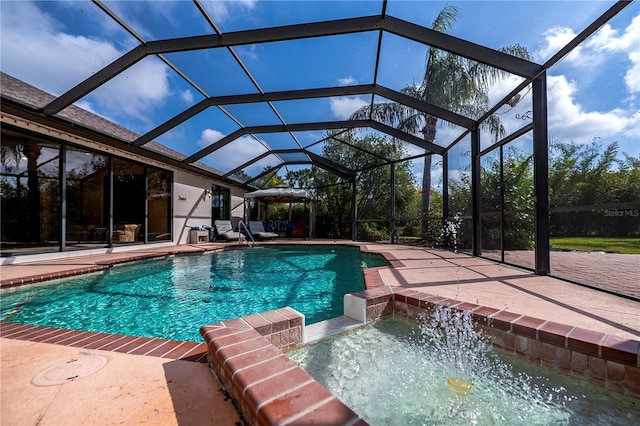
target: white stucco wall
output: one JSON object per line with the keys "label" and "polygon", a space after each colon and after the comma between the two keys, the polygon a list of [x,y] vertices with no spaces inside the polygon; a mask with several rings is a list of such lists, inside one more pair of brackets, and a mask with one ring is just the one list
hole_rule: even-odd
{"label": "white stucco wall", "polygon": [[[174,171],[173,210],[173,241],[177,244],[189,244],[189,233],[190,227],[199,227],[203,225],[212,226],[211,214],[211,198],[207,196],[205,190],[210,190],[212,182],[222,186],[226,185],[190,173],[179,171]],[[244,190],[240,188],[230,188],[231,216],[243,219],[244,214]]]}
{"label": "white stucco wall", "polygon": [[[247,192],[245,189],[232,187],[230,190],[230,199],[231,211],[230,215],[233,219],[238,218],[241,220],[245,220],[244,213],[244,193]],[[235,225],[237,219],[233,221]]]}
{"label": "white stucco wall", "polygon": [[185,172],[175,171],[174,176],[173,201],[173,241],[177,244],[185,244],[189,242],[188,238],[190,226],[199,227],[203,225],[211,225],[211,202],[205,191],[211,187],[211,180]]}

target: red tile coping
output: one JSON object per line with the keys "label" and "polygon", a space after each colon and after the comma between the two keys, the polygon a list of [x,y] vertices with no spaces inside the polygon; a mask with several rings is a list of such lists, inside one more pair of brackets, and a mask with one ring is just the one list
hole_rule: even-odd
{"label": "red tile coping", "polygon": [[4,322],[0,322],[0,337],[4,338],[54,344],[80,348],[100,350],[137,355],[142,355],[179,360],[193,361],[202,363],[207,362],[206,355],[207,348],[204,343],[135,337],[122,335],[82,331],[20,324]]}
{"label": "red tile coping", "polygon": [[42,274],[38,274],[19,278],[5,279],[0,281],[0,288],[23,285],[69,277],[103,271],[109,269],[110,265],[100,265],[96,264],[95,266],[89,266],[62,271]]}
{"label": "red tile coping", "polygon": [[371,253],[374,253],[382,255],[389,264],[391,267],[395,268],[400,267],[404,267],[405,265],[403,262],[398,259],[392,254],[388,252],[377,252],[371,251]]}
{"label": "red tile coping", "polygon": [[[168,256],[175,255],[177,252],[166,251],[168,252],[157,254],[138,254],[134,256],[129,256],[125,258],[121,258],[109,260],[99,261],[96,262],[97,265],[101,265],[112,266],[127,263],[139,261],[144,260],[148,260],[164,258]],[[204,250],[196,250],[191,253],[198,252],[204,252]]]}
{"label": "red tile coping", "polygon": [[[286,308],[201,327],[200,332],[207,344],[209,362],[221,382],[232,397],[248,424],[270,425],[283,424],[335,424],[346,425],[365,424],[359,417],[305,371],[284,355],[281,350],[301,344],[303,340],[304,316],[290,308]],[[287,341],[282,336],[289,336]]]}

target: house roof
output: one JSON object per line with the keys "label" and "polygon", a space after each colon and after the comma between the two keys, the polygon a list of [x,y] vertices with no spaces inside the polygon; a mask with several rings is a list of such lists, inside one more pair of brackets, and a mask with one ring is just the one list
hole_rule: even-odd
{"label": "house roof", "polygon": [[[116,146],[125,147],[141,136],[113,122],[81,108],[75,105],[70,105],[50,120],[44,120],[44,122],[52,122],[54,118],[60,119],[73,127],[80,127],[88,129],[97,133],[114,139]],[[40,111],[49,103],[53,101],[56,97],[3,72],[0,72],[0,95],[3,101],[3,112],[18,112],[10,108],[7,102],[26,107],[35,111]],[[147,148],[161,155],[161,159],[172,159],[181,163],[187,156],[154,141],[150,141]],[[224,173],[206,164],[199,162],[195,164],[202,172],[218,177],[223,175]],[[230,178],[237,185],[243,182]]]}

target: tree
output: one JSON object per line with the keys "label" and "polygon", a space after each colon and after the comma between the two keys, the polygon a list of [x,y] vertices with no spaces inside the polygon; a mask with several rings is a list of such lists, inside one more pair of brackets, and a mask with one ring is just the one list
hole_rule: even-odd
{"label": "tree", "polygon": [[604,147],[595,139],[589,144],[553,142],[550,147],[549,184],[550,208],[565,210],[551,214],[551,236],[566,237],[640,237],[640,223],[635,213],[640,199],[640,158],[624,154],[622,159],[618,155],[618,144],[613,142]]}
{"label": "tree", "polygon": [[[352,133],[345,133],[340,137],[349,144],[334,140],[328,140],[323,147],[323,156],[352,170],[359,171],[355,176],[357,212],[361,224],[359,238],[374,240],[388,238],[390,234],[387,223],[379,219],[389,217],[391,200],[389,187],[390,183],[390,166],[376,167],[372,158],[376,156],[392,160],[399,160],[405,154],[403,146],[392,142],[389,138],[369,134],[363,138],[358,138]],[[329,172],[319,169],[310,170],[306,169],[288,173],[286,179],[293,186],[311,188],[317,203],[316,217],[317,221],[316,231],[319,236],[342,238],[348,237],[350,233],[352,199],[351,190],[352,181],[345,181]],[[412,201],[415,196],[414,182],[408,162],[398,162],[396,166],[396,216],[405,217],[415,214],[415,205]]]}
{"label": "tree", "polygon": [[[401,89],[402,93],[446,109],[477,119],[483,115],[489,108],[488,90],[493,83],[505,76],[504,72],[439,49],[428,47],[426,56],[424,76],[420,84],[407,86]],[[421,132],[427,142],[433,143],[436,136],[437,117],[429,115],[402,104],[394,103],[379,103],[361,108],[352,115],[350,119],[365,119],[370,117],[412,134]],[[432,154],[425,152],[422,186],[422,221],[421,228],[422,238],[428,234],[429,223]],[[435,19],[432,25],[433,30],[446,33],[451,29],[458,17],[458,9],[453,6],[446,6]],[[497,138],[504,134],[504,129],[498,117],[494,115],[482,124]],[[519,44],[499,49],[503,52],[526,59],[530,58],[529,52]]]}
{"label": "tree", "polygon": [[497,250],[501,247],[505,250],[512,250],[533,249],[533,245],[535,233],[533,211],[534,207],[533,154],[519,149],[514,146],[510,146],[504,150],[501,162],[499,156],[494,157],[490,155],[486,156],[481,172],[481,204],[483,213],[482,222],[483,232],[482,249]]}

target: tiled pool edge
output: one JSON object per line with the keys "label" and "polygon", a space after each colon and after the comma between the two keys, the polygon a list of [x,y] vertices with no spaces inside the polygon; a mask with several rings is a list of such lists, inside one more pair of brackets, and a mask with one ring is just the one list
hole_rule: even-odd
{"label": "tiled pool edge", "polygon": [[[366,423],[284,354],[283,350],[301,344],[304,340],[304,315],[296,313],[299,319],[288,318],[272,322],[277,310],[202,327],[201,332],[207,344],[210,366],[232,397],[247,423],[261,425],[315,424],[352,425]],[[374,322],[386,316],[396,315],[415,321],[440,305],[464,311],[471,311],[475,322],[490,336],[495,347],[548,368],[578,376],[605,389],[640,398],[640,341],[629,339],[450,299],[412,290],[387,288],[368,281],[367,290],[347,295],[350,302],[362,308],[365,322]],[[378,275],[374,268],[364,275]],[[259,323],[257,328],[251,323]],[[282,335],[290,337],[283,340]]]}
{"label": "tiled pool edge", "polygon": [[[172,256],[203,253],[228,249],[237,249],[238,245],[189,245],[190,249],[187,251],[180,249],[163,249],[153,252],[149,252],[139,253],[127,251],[118,253],[121,257],[109,260],[98,261],[93,265],[75,267],[55,272],[50,272],[19,277],[19,278],[0,278],[0,289],[5,289],[25,285],[41,283],[49,281],[94,273],[103,272],[114,266],[122,264],[154,259],[159,259]],[[385,258],[391,266],[402,266],[401,262],[396,261],[395,257],[387,253],[381,253],[378,251],[370,251],[361,245],[359,246],[351,244],[331,242],[321,242],[313,245],[338,245],[348,247],[359,247],[362,252],[377,254]],[[269,242],[257,242],[256,245],[261,246],[268,246],[273,244]],[[392,263],[393,260],[398,263]]]}
{"label": "tiled pool edge", "polygon": [[[204,326],[199,330],[207,345],[209,364],[213,372],[231,396],[242,415],[249,424],[270,425],[305,424],[347,425],[367,425],[364,421],[306,372],[284,354],[284,350],[304,343],[305,316],[288,307],[281,309]],[[362,269],[366,288],[382,287],[383,283],[377,272],[379,268]],[[402,266],[401,262],[388,253],[367,250],[361,246],[360,251],[382,255],[391,266]]]}
{"label": "tiled pool edge", "polygon": [[52,344],[87,349],[123,353],[133,355],[153,356],[161,358],[198,362],[203,363],[207,362],[206,345],[203,343],[131,336],[74,330],[40,326],[36,326],[14,323],[0,322],[0,337],[10,339]]}
{"label": "tiled pool edge", "polygon": [[245,420],[250,424],[270,425],[307,424],[347,425],[367,424],[294,362],[284,355],[283,350],[301,344],[304,340],[304,316],[291,308],[283,308],[277,310],[217,323],[201,327],[200,332],[208,346],[208,356],[210,367],[231,396]]}

